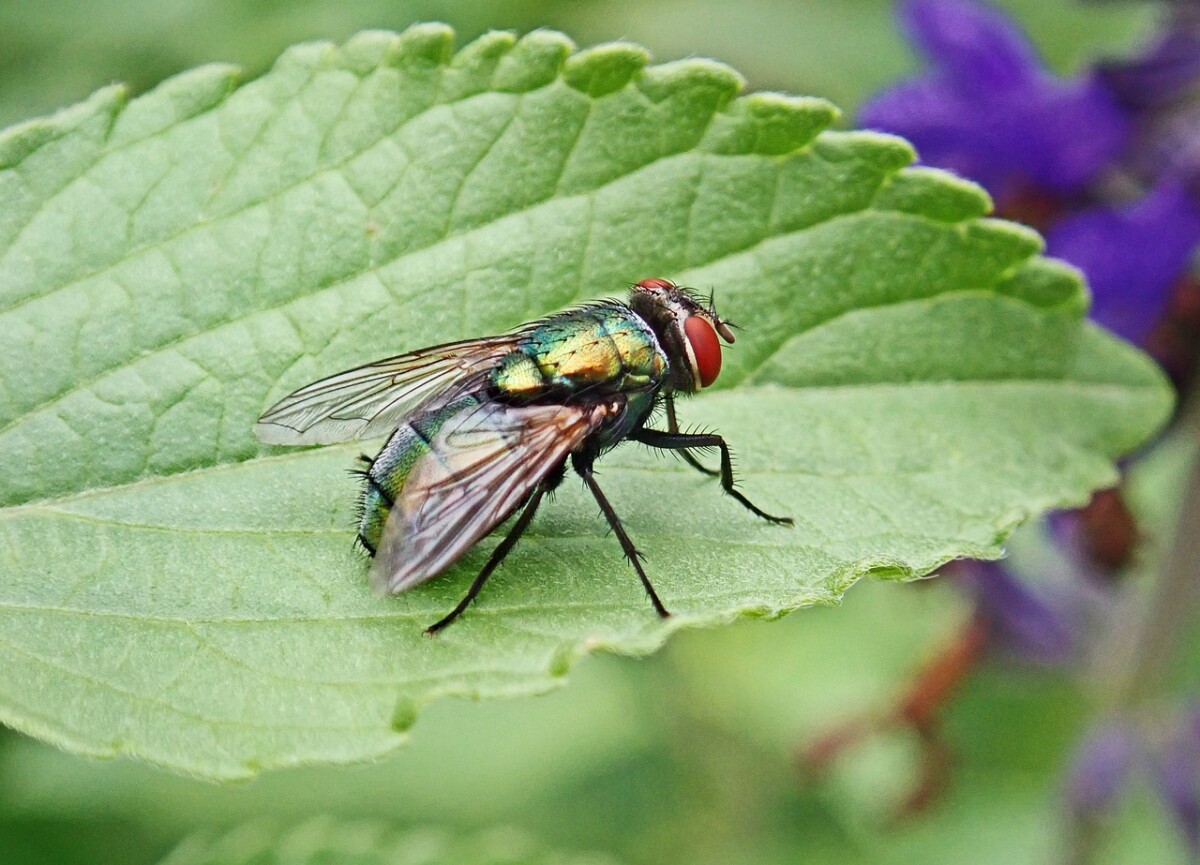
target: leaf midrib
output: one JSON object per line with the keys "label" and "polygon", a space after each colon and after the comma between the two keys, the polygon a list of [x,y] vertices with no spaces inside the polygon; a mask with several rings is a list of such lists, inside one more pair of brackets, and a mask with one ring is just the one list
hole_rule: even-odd
{"label": "leaf midrib", "polygon": [[[955,387],[1008,388],[1067,387],[1104,397],[1118,398],[1128,394],[1143,395],[1149,383],[1125,383],[1093,382],[1063,377],[1055,378],[1004,379],[951,379],[909,382],[878,382],[792,387],[771,382],[760,385],[742,385],[725,389],[722,393],[730,393],[747,388],[774,388],[784,392],[799,392],[807,394],[835,394],[846,391],[892,390],[899,388],[928,388]],[[142,486],[176,481],[196,474],[238,469],[243,466],[272,461],[287,461],[304,458],[315,451],[341,447],[348,452],[362,447],[334,445],[290,450],[282,453],[252,456],[245,459],[232,459],[213,464],[196,466],[179,471],[146,476],[118,485],[80,490],[59,496],[0,506],[0,521],[11,518],[23,512],[38,509],[53,510],[53,505],[119,492]],[[811,473],[796,472],[796,476],[816,476],[828,478],[855,477],[859,475],[815,475]]]}

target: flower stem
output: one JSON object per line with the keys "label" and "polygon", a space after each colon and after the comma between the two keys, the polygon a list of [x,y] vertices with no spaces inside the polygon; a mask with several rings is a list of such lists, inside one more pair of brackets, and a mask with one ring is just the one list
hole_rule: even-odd
{"label": "flower stem", "polygon": [[[1129,626],[1115,628],[1112,650],[1104,654],[1110,659],[1101,676],[1106,689],[1100,716],[1131,718],[1162,694],[1180,643],[1194,625],[1200,604],[1200,450],[1193,458],[1183,499],[1172,538],[1155,581]],[[1106,821],[1096,816],[1079,814],[1070,823],[1065,861],[1070,865],[1091,865],[1103,850],[1101,841]],[[1200,442],[1200,388],[1193,386],[1177,424],[1193,441]]]}
{"label": "flower stem", "polygon": [[[1160,573],[1147,598],[1140,617],[1130,630],[1114,676],[1110,705],[1117,711],[1131,709],[1160,694],[1181,640],[1194,624],[1200,600],[1200,454],[1193,460],[1172,542],[1163,560]],[[1200,393],[1193,391],[1188,400],[1181,426],[1190,437],[1200,441]]]}

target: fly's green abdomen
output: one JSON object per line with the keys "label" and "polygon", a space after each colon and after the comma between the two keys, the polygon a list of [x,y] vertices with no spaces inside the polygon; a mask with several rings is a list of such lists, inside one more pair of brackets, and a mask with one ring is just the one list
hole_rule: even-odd
{"label": "fly's green abdomen", "polygon": [[431,454],[437,457],[430,444],[436,437],[443,424],[465,407],[482,403],[478,397],[467,395],[433,412],[413,417],[398,427],[365,473],[365,487],[362,494],[360,523],[358,537],[363,546],[373,555],[378,548],[387,519],[393,504],[399,496],[414,465],[424,456]]}
{"label": "fly's green abdomen", "polygon": [[498,396],[519,400],[531,400],[545,396],[566,397],[583,392],[618,393],[652,388],[662,381],[667,371],[667,360],[651,328],[626,305],[613,302],[594,305],[550,317],[522,335],[516,350],[502,361],[490,379]]}

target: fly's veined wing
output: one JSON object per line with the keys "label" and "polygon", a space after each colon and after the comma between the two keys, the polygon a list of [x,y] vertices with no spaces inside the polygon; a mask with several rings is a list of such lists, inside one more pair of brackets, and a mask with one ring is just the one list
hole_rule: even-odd
{"label": "fly's veined wing", "polygon": [[541,405],[518,407],[474,402],[442,424],[427,451],[410,470],[389,514],[372,567],[372,581],[379,590],[395,594],[427,581],[449,568],[462,554],[506,518],[562,460],[607,418],[622,410],[619,401],[587,406]]}
{"label": "fly's veined wing", "polygon": [[517,341],[513,335],[440,345],[378,361],[325,378],[293,392],[266,411],[253,429],[263,443],[290,445],[325,444],[384,435],[395,429],[407,415],[432,403],[441,406],[481,383],[498,360],[513,349]]}

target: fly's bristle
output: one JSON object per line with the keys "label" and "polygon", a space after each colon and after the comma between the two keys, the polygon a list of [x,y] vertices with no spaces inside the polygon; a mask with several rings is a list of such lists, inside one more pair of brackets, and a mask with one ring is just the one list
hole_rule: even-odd
{"label": "fly's bristle", "polygon": [[355,544],[363,550],[368,556],[374,558],[376,551],[361,533],[357,533],[355,540]]}
{"label": "fly's bristle", "polygon": [[356,477],[365,478],[369,480],[370,476],[370,470],[374,464],[374,460],[366,454],[360,454],[355,461],[362,464],[366,467],[362,468],[357,467],[348,469],[348,473]]}
{"label": "fly's bristle", "polygon": [[[375,549],[365,538],[361,531],[366,513],[365,488],[363,494],[360,494],[355,504],[355,527],[356,533],[353,545],[356,549],[360,549],[370,557],[374,557]],[[369,481],[367,472],[356,469],[351,470],[351,474],[361,475]]]}

